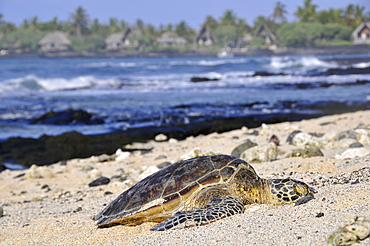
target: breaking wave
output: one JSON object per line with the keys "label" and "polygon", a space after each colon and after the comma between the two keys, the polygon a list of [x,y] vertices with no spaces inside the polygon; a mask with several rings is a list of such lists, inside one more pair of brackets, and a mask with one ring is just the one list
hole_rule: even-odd
{"label": "breaking wave", "polygon": [[272,57],[271,60],[270,64],[267,66],[271,69],[280,71],[284,70],[288,70],[303,72],[319,69],[338,68],[339,66],[338,64],[334,62],[324,61],[316,57],[301,57],[297,58],[293,57]]}
{"label": "breaking wave", "polygon": [[10,79],[0,82],[0,93],[13,92],[23,92],[46,91],[51,91],[72,90],[85,89],[99,87],[114,87],[119,86],[121,82],[116,79],[98,79],[93,76],[81,76],[69,79],[63,78],[41,78],[34,75],[29,75],[20,78]]}

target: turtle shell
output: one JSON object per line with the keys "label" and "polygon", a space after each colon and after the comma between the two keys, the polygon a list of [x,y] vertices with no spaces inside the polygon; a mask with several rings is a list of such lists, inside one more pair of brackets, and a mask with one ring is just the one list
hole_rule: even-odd
{"label": "turtle shell", "polygon": [[100,213],[95,218],[97,225],[103,227],[119,224],[130,225],[137,225],[147,221],[160,222],[170,217],[178,210],[183,210],[187,205],[187,209],[192,209],[192,201],[194,204],[194,199],[190,199],[206,187],[208,188],[212,186],[216,187],[221,184],[227,184],[232,180],[238,166],[242,164],[247,166],[249,178],[258,178],[253,168],[244,161],[228,155],[218,155],[214,156],[200,157],[179,162],[169,166],[145,178],[121,194]]}

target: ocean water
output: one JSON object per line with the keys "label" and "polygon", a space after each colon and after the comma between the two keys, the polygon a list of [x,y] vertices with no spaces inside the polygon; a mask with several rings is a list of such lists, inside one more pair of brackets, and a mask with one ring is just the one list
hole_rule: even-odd
{"label": "ocean water", "polygon": [[[120,129],[186,124],[211,118],[247,116],[251,114],[276,114],[297,111],[307,114],[316,113],[308,107],[294,108],[293,103],[312,104],[323,101],[367,103],[370,99],[370,75],[370,55],[345,56],[276,56],[216,58],[203,57],[193,58],[122,58],[118,59],[66,58],[53,59],[45,58],[15,59],[0,59],[0,139],[6,139],[10,137],[38,137],[44,134],[55,135],[74,130],[87,134],[103,133]],[[77,124],[61,125],[31,124],[29,121],[51,111],[62,111],[69,109],[82,109],[104,120],[103,124],[89,125]],[[341,65],[334,60],[355,58],[360,57],[362,62],[354,63],[350,65]],[[215,80],[202,82],[191,82],[192,77],[201,77]],[[256,72],[269,73],[254,76]]]}

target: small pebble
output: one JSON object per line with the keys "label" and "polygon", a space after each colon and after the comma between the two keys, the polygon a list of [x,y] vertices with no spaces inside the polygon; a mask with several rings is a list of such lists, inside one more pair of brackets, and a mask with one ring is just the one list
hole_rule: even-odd
{"label": "small pebble", "polygon": [[107,184],[110,182],[110,179],[106,177],[102,176],[104,177],[100,177],[97,179],[88,184],[89,187],[93,187]]}
{"label": "small pebble", "polygon": [[364,147],[364,145],[358,142],[355,142],[351,144],[350,143],[349,148],[359,148]]}
{"label": "small pebble", "polygon": [[155,160],[165,159],[168,157],[165,155],[160,155],[156,157]]}
{"label": "small pebble", "polygon": [[3,217],[4,211],[2,206],[0,206],[0,217]]}
{"label": "small pebble", "polygon": [[157,134],[159,135],[155,136],[155,141],[160,142],[165,141],[169,138],[165,135],[163,134]]}
{"label": "small pebble", "polygon": [[324,213],[320,212],[321,213],[318,213],[315,217],[319,218],[324,216]]}
{"label": "small pebble", "polygon": [[115,155],[111,155],[103,154],[99,156],[98,157],[98,161],[101,162],[105,162],[114,161],[115,159]]}
{"label": "small pebble", "polygon": [[158,168],[161,169],[162,169],[172,164],[171,162],[165,161],[167,162],[163,162],[157,165]]}
{"label": "small pebble", "polygon": [[13,177],[13,179],[20,178],[25,176],[25,173],[20,173],[22,174],[19,174]]}
{"label": "small pebble", "polygon": [[102,175],[101,171],[100,171],[96,169],[92,169],[88,174],[88,178],[95,179],[96,179],[102,176]]}
{"label": "small pebble", "polygon": [[104,194],[104,196],[114,194],[110,191],[105,191]]}

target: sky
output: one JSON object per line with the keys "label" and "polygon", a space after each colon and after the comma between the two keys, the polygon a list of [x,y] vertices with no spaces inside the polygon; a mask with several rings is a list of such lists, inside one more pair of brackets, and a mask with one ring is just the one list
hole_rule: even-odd
{"label": "sky", "polygon": [[[108,23],[109,17],[114,17],[132,24],[139,18],[146,23],[150,23],[158,27],[159,25],[176,24],[183,20],[193,28],[199,28],[204,21],[207,15],[211,15],[218,20],[228,8],[235,13],[237,17],[246,19],[247,23],[252,25],[256,17],[260,15],[267,16],[271,15],[276,4],[277,0],[259,0],[255,1],[241,0],[137,0],[0,0],[0,13],[3,14],[3,20],[14,23],[19,26],[24,19],[30,19],[31,17],[38,16],[40,22],[49,21],[55,17],[60,21],[67,21],[78,6],[82,6],[87,12],[91,20],[97,18],[102,23]],[[313,0],[312,3],[318,5],[317,11],[324,10],[331,8],[344,8],[349,4],[357,4],[365,7],[365,13],[370,12],[370,0]],[[298,6],[303,6],[304,0],[295,0],[287,1],[279,0],[286,5],[288,21],[293,21],[297,20],[294,14]]]}

